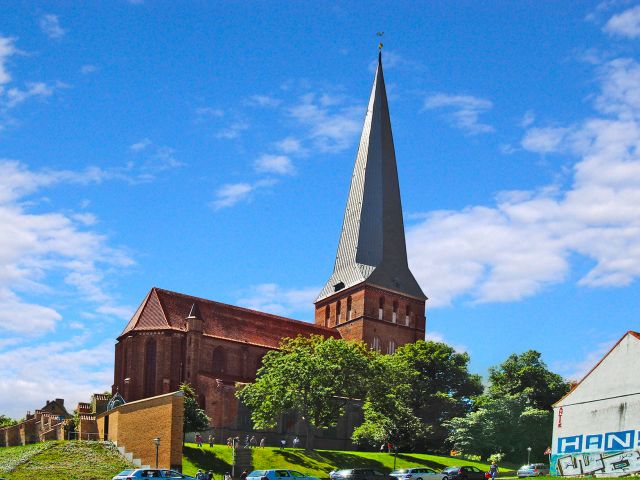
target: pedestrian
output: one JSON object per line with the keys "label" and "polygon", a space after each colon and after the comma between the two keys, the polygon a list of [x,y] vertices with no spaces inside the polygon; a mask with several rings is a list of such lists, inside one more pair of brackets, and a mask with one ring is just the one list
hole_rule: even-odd
{"label": "pedestrian", "polygon": [[266,438],[264,437],[262,437],[260,441],[259,447],[264,448],[266,444]]}
{"label": "pedestrian", "polygon": [[380,448],[380,452],[383,453],[385,449],[385,443],[384,443],[382,444],[381,444]]}
{"label": "pedestrian", "polygon": [[284,449],[286,446],[286,442],[287,444],[286,438],[285,440],[284,438],[280,440],[281,449]]}
{"label": "pedestrian", "polygon": [[214,441],[214,436],[210,434],[208,438],[210,448],[211,447],[213,447]]}
{"label": "pedestrian", "polygon": [[245,468],[241,474],[239,478],[241,479],[239,480],[246,480],[248,473],[248,472]]}
{"label": "pedestrian", "polygon": [[210,470],[209,469],[207,476],[208,477],[207,480],[214,480],[214,475],[212,471]]}
{"label": "pedestrian", "polygon": [[201,437],[200,433],[196,433],[195,439],[198,447],[202,447],[202,435]]}
{"label": "pedestrian", "polygon": [[293,448],[298,448],[300,443],[300,440],[298,436],[297,436],[293,439],[292,446],[293,444]]}
{"label": "pedestrian", "polygon": [[205,480],[204,475],[204,473],[199,469],[196,474],[196,477],[194,477],[198,480]]}
{"label": "pedestrian", "polygon": [[232,480],[232,479],[231,475],[227,472],[224,476],[224,480]]}
{"label": "pedestrian", "polygon": [[257,440],[255,436],[256,435],[252,435],[250,439],[250,445],[253,449],[254,448],[257,446]]}
{"label": "pedestrian", "polygon": [[496,477],[498,472],[498,467],[496,461],[493,461],[490,467],[489,474],[490,472],[491,478],[493,480],[495,480]]}

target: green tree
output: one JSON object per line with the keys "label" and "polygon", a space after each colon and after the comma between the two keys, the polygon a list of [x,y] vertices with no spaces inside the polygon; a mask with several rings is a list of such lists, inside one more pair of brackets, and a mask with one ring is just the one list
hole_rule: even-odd
{"label": "green tree", "polygon": [[541,359],[540,352],[528,351],[520,355],[512,354],[500,365],[490,368],[488,394],[475,398],[474,411],[464,417],[452,419],[445,424],[450,430],[450,439],[456,449],[467,453],[478,454],[485,458],[492,454],[503,453],[507,459],[518,462],[526,460],[528,447],[532,447],[532,460],[544,459],[543,452],[550,443],[552,430],[552,404],[568,391],[569,385],[558,375],[550,371]]}
{"label": "green tree", "polygon": [[0,414],[0,428],[1,428],[17,424],[20,421],[11,418],[7,416]]}
{"label": "green tree", "polygon": [[183,444],[186,433],[199,431],[208,429],[210,419],[203,410],[198,405],[195,391],[191,385],[187,383],[180,384],[180,391],[182,391],[184,395],[184,408],[183,431]]}
{"label": "green tree", "polygon": [[378,380],[370,391],[363,408],[365,420],[362,426],[354,432],[354,441],[371,443],[381,441],[382,432],[386,432],[386,438],[402,447],[433,451],[444,451],[448,432],[443,423],[452,418],[466,414],[472,408],[472,398],[482,393],[483,388],[479,376],[470,374],[468,370],[469,354],[459,353],[444,343],[429,341],[419,341],[414,343],[403,345],[392,355],[381,356],[377,361],[379,365],[376,371]]}
{"label": "green tree", "polygon": [[282,414],[294,412],[300,417],[306,427],[307,449],[313,449],[314,430],[335,426],[338,420],[344,413],[346,403],[355,398],[363,398],[368,388],[371,364],[370,359],[372,354],[364,344],[319,336],[305,337],[300,336],[294,339],[285,339],[281,342],[280,349],[268,352],[264,357],[255,382],[244,387],[237,395],[250,410],[254,428],[274,428]]}

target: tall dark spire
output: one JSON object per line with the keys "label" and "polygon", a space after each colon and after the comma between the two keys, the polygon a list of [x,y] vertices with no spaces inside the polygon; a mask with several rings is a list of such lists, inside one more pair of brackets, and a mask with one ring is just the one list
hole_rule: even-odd
{"label": "tall dark spire", "polygon": [[380,51],[375,76],[353,172],[333,274],[322,290],[317,300],[321,300],[338,291],[364,282],[424,300],[426,297],[408,267],[401,203],[394,147]]}

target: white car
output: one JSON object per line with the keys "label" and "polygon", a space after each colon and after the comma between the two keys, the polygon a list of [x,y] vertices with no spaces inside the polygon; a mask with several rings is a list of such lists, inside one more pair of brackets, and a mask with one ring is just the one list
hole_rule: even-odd
{"label": "white car", "polygon": [[155,478],[158,479],[187,480],[195,480],[194,478],[180,473],[173,470],[163,469],[150,469],[131,469],[122,471],[113,477],[112,480],[134,480]]}
{"label": "white car", "polygon": [[390,473],[390,476],[395,478],[397,480],[441,480],[445,475],[430,468],[424,467],[416,467],[414,468],[409,468],[396,470]]}
{"label": "white car", "polygon": [[271,470],[257,470],[253,471],[247,475],[246,480],[319,480],[318,478],[306,475],[294,470],[280,470],[273,469]]}

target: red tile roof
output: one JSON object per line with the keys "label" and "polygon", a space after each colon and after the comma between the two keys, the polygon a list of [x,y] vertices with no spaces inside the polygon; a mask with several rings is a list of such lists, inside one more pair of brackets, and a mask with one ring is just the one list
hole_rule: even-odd
{"label": "red tile roof", "polygon": [[153,287],[125,328],[119,338],[132,331],[167,330],[186,331],[187,327],[186,319],[193,304],[197,304],[203,324],[203,333],[209,336],[244,343],[263,346],[277,349],[282,338],[291,338],[301,335],[317,334],[322,336],[341,338],[336,330],[306,322],[287,318],[165,290]]}

